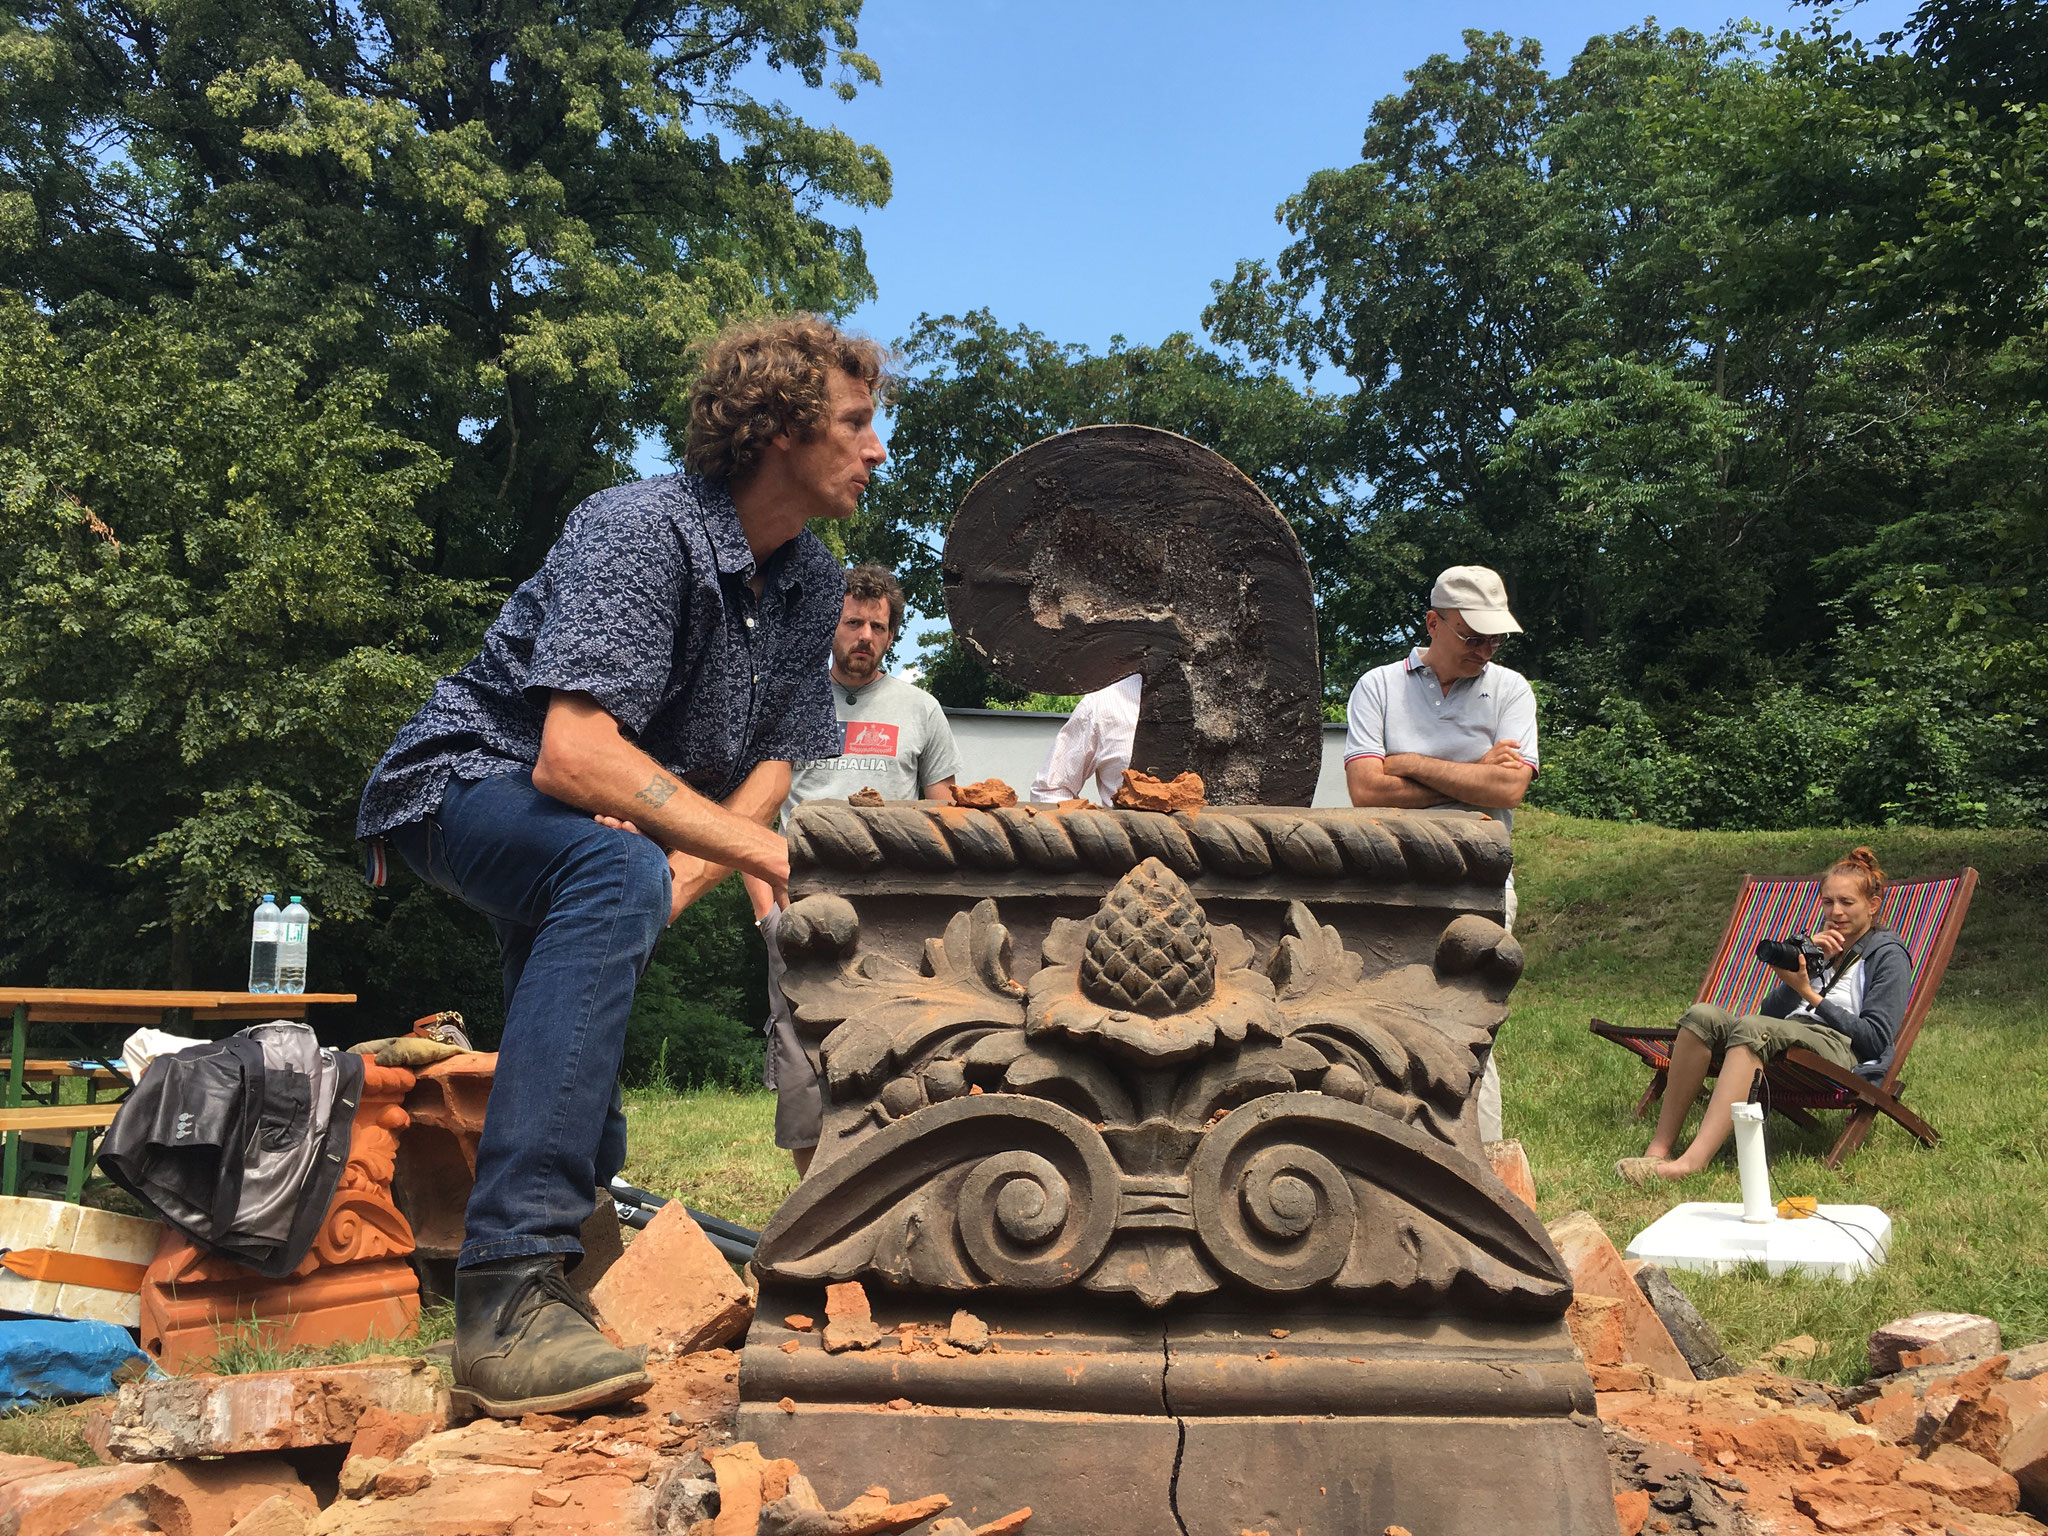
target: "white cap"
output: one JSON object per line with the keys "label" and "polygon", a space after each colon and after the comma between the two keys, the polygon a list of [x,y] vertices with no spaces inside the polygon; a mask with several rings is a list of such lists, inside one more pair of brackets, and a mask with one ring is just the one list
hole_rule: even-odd
{"label": "white cap", "polygon": [[1501,577],[1490,568],[1473,565],[1451,567],[1440,573],[1431,595],[1431,607],[1441,610],[1456,610],[1474,633],[1491,635],[1522,632],[1522,627],[1509,611],[1506,591]]}

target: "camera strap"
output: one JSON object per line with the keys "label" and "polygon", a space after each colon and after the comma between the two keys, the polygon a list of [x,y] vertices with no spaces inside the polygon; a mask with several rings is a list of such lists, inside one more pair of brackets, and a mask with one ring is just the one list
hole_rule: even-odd
{"label": "camera strap", "polygon": [[1861,957],[1863,944],[1869,936],[1867,932],[1847,946],[1835,957],[1828,970],[1826,985],[1818,987],[1823,996],[1840,980]]}

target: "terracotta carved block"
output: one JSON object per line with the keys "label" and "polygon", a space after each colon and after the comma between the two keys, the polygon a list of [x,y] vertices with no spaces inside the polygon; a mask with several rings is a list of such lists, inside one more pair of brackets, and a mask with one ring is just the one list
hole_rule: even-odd
{"label": "terracotta carved block", "polygon": [[[1011,682],[1058,691],[1144,674],[1135,766],[1166,778],[1192,767],[1213,790],[1209,807],[1178,811],[811,801],[788,821],[793,901],[780,928],[788,997],[825,1091],[824,1132],[809,1174],[764,1232],[755,1261],[763,1286],[742,1361],[739,1437],[800,1461],[828,1506],[867,1486],[944,1486],[964,1509],[1033,1508],[1033,1527],[1103,1536],[1236,1536],[1249,1530],[1346,1536],[1400,1527],[1434,1536],[1613,1536],[1614,1509],[1591,1383],[1565,1324],[1571,1276],[1534,1214],[1493,1172],[1478,1135],[1474,1090],[1524,959],[1500,921],[1511,854],[1504,828],[1481,813],[1302,809],[1314,785],[1320,685],[1306,567],[1285,524],[1244,477],[1186,439],[1119,426],[1065,434],[1026,450],[979,482],[956,518],[943,561],[955,628]],[[826,1287],[860,1285],[873,1315],[868,1328],[799,1332],[783,1319],[831,1314]]]}
{"label": "terracotta carved block", "polygon": [[1214,804],[1284,804],[1312,799],[1319,771],[1322,683],[1310,572],[1287,522],[1252,481],[1221,455],[1173,433],[1131,424],[1073,430],[1028,447],[987,473],[966,496],[949,530],[943,565],[944,594],[954,634],[991,669],[1023,688],[1053,692],[1094,691],[1136,672],[1145,677],[1131,767],[1166,779],[1194,770]]}
{"label": "terracotta carved block", "polygon": [[398,1143],[408,1118],[401,1102],[414,1084],[413,1073],[366,1062],[362,1095],[352,1124],[349,1158],[328,1213],[307,1255],[288,1277],[273,1280],[208,1253],[174,1231],[167,1231],[142,1285],[141,1343],[171,1372],[201,1367],[219,1351],[224,1333],[244,1324],[275,1345],[316,1347],[374,1336],[396,1339],[412,1331],[418,1318],[418,1285],[411,1263],[413,1232],[391,1197]]}
{"label": "terracotta carved block", "polygon": [[[1118,1533],[1271,1530],[1593,1531],[1612,1519],[1589,1381],[1563,1324],[1570,1277],[1532,1211],[1494,1176],[1479,1140],[1471,1094],[1523,959],[1498,921],[1508,848],[1500,824],[1478,815],[1220,808],[1175,817],[1139,812],[992,812],[815,802],[790,824],[795,901],[782,927],[789,997],[827,1093],[826,1125],[812,1172],[766,1230],[757,1259],[764,1290],[743,1361],[743,1435],[804,1462],[827,1501],[870,1482],[979,1468],[989,1503],[1028,1501],[1056,1528]],[[819,1311],[825,1284],[865,1282],[891,1348],[834,1353],[774,1320]],[[965,1306],[992,1325],[997,1348],[976,1356],[941,1347],[952,1312]],[[1477,1455],[1515,1470],[1490,1481],[1465,1461]],[[1455,1519],[1440,1504],[1446,1486],[1467,1490]],[[1531,1486],[1548,1490],[1545,1511],[1524,1507]],[[857,1407],[908,1399],[909,1412]]]}
{"label": "terracotta carved block", "polygon": [[474,1184],[477,1149],[495,1075],[496,1053],[466,1053],[420,1070],[404,1105],[410,1121],[399,1144],[394,1195],[416,1236],[415,1264],[430,1295],[452,1296],[454,1265],[464,1237],[466,1206]]}

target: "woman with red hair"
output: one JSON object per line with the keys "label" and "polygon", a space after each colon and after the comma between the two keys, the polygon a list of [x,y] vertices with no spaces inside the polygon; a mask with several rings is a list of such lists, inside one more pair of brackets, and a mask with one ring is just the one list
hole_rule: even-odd
{"label": "woman with red hair", "polygon": [[[1799,1045],[1842,1067],[1883,1069],[1913,989],[1913,964],[1902,940],[1876,923],[1885,877],[1870,849],[1859,846],[1824,872],[1821,899],[1824,923],[1811,942],[1823,957],[1817,974],[1809,974],[1807,956],[1800,956],[1797,970],[1774,967],[1781,980],[1754,1014],[1739,1016],[1709,1004],[1695,1004],[1680,1019],[1656,1131],[1644,1156],[1618,1161],[1617,1174],[1634,1184],[1680,1179],[1703,1170],[1730,1134],[1733,1105],[1747,1098],[1764,1063]],[[1718,1053],[1724,1061],[1695,1137],[1682,1154],[1673,1155],[1684,1120]]]}

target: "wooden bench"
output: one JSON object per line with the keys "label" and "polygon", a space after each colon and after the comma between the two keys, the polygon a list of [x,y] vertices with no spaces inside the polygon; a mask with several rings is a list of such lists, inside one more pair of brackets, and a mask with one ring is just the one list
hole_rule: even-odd
{"label": "wooden bench", "polygon": [[85,1078],[98,1085],[126,1084],[127,1080],[120,1072],[110,1067],[97,1065],[84,1068],[68,1060],[43,1060],[31,1059],[24,1062],[24,1081],[52,1081],[76,1078]]}
{"label": "wooden bench", "polygon": [[[0,1194],[18,1195],[24,1171],[63,1177],[67,1201],[78,1202],[89,1174],[92,1136],[110,1125],[119,1106],[118,1100],[97,1100],[101,1087],[127,1089],[126,1077],[104,1066],[75,1066],[70,1059],[27,1056],[31,1024],[127,1030],[146,1025],[179,1031],[211,1021],[239,1023],[272,1019],[303,1020],[310,1003],[354,1003],[355,994],[255,994],[244,992],[164,991],[0,987],[0,1009],[12,1010],[13,1027],[4,1106],[0,1104]],[[63,1164],[25,1158],[25,1138],[54,1136],[60,1146],[68,1132],[69,1156]],[[38,1097],[56,1097],[66,1081],[83,1081],[88,1101],[82,1104],[31,1102]],[[39,1085],[46,1094],[32,1093],[29,1085]],[[86,1055],[102,1048],[88,1045]]]}
{"label": "wooden bench", "polygon": [[[62,1144],[62,1133],[69,1132],[69,1155],[64,1167],[67,1201],[77,1204],[89,1175],[92,1144],[96,1133],[110,1126],[121,1105],[116,1100],[96,1103],[0,1108],[0,1133],[6,1134],[11,1152],[18,1138]],[[61,1133],[52,1139],[48,1133]]]}

